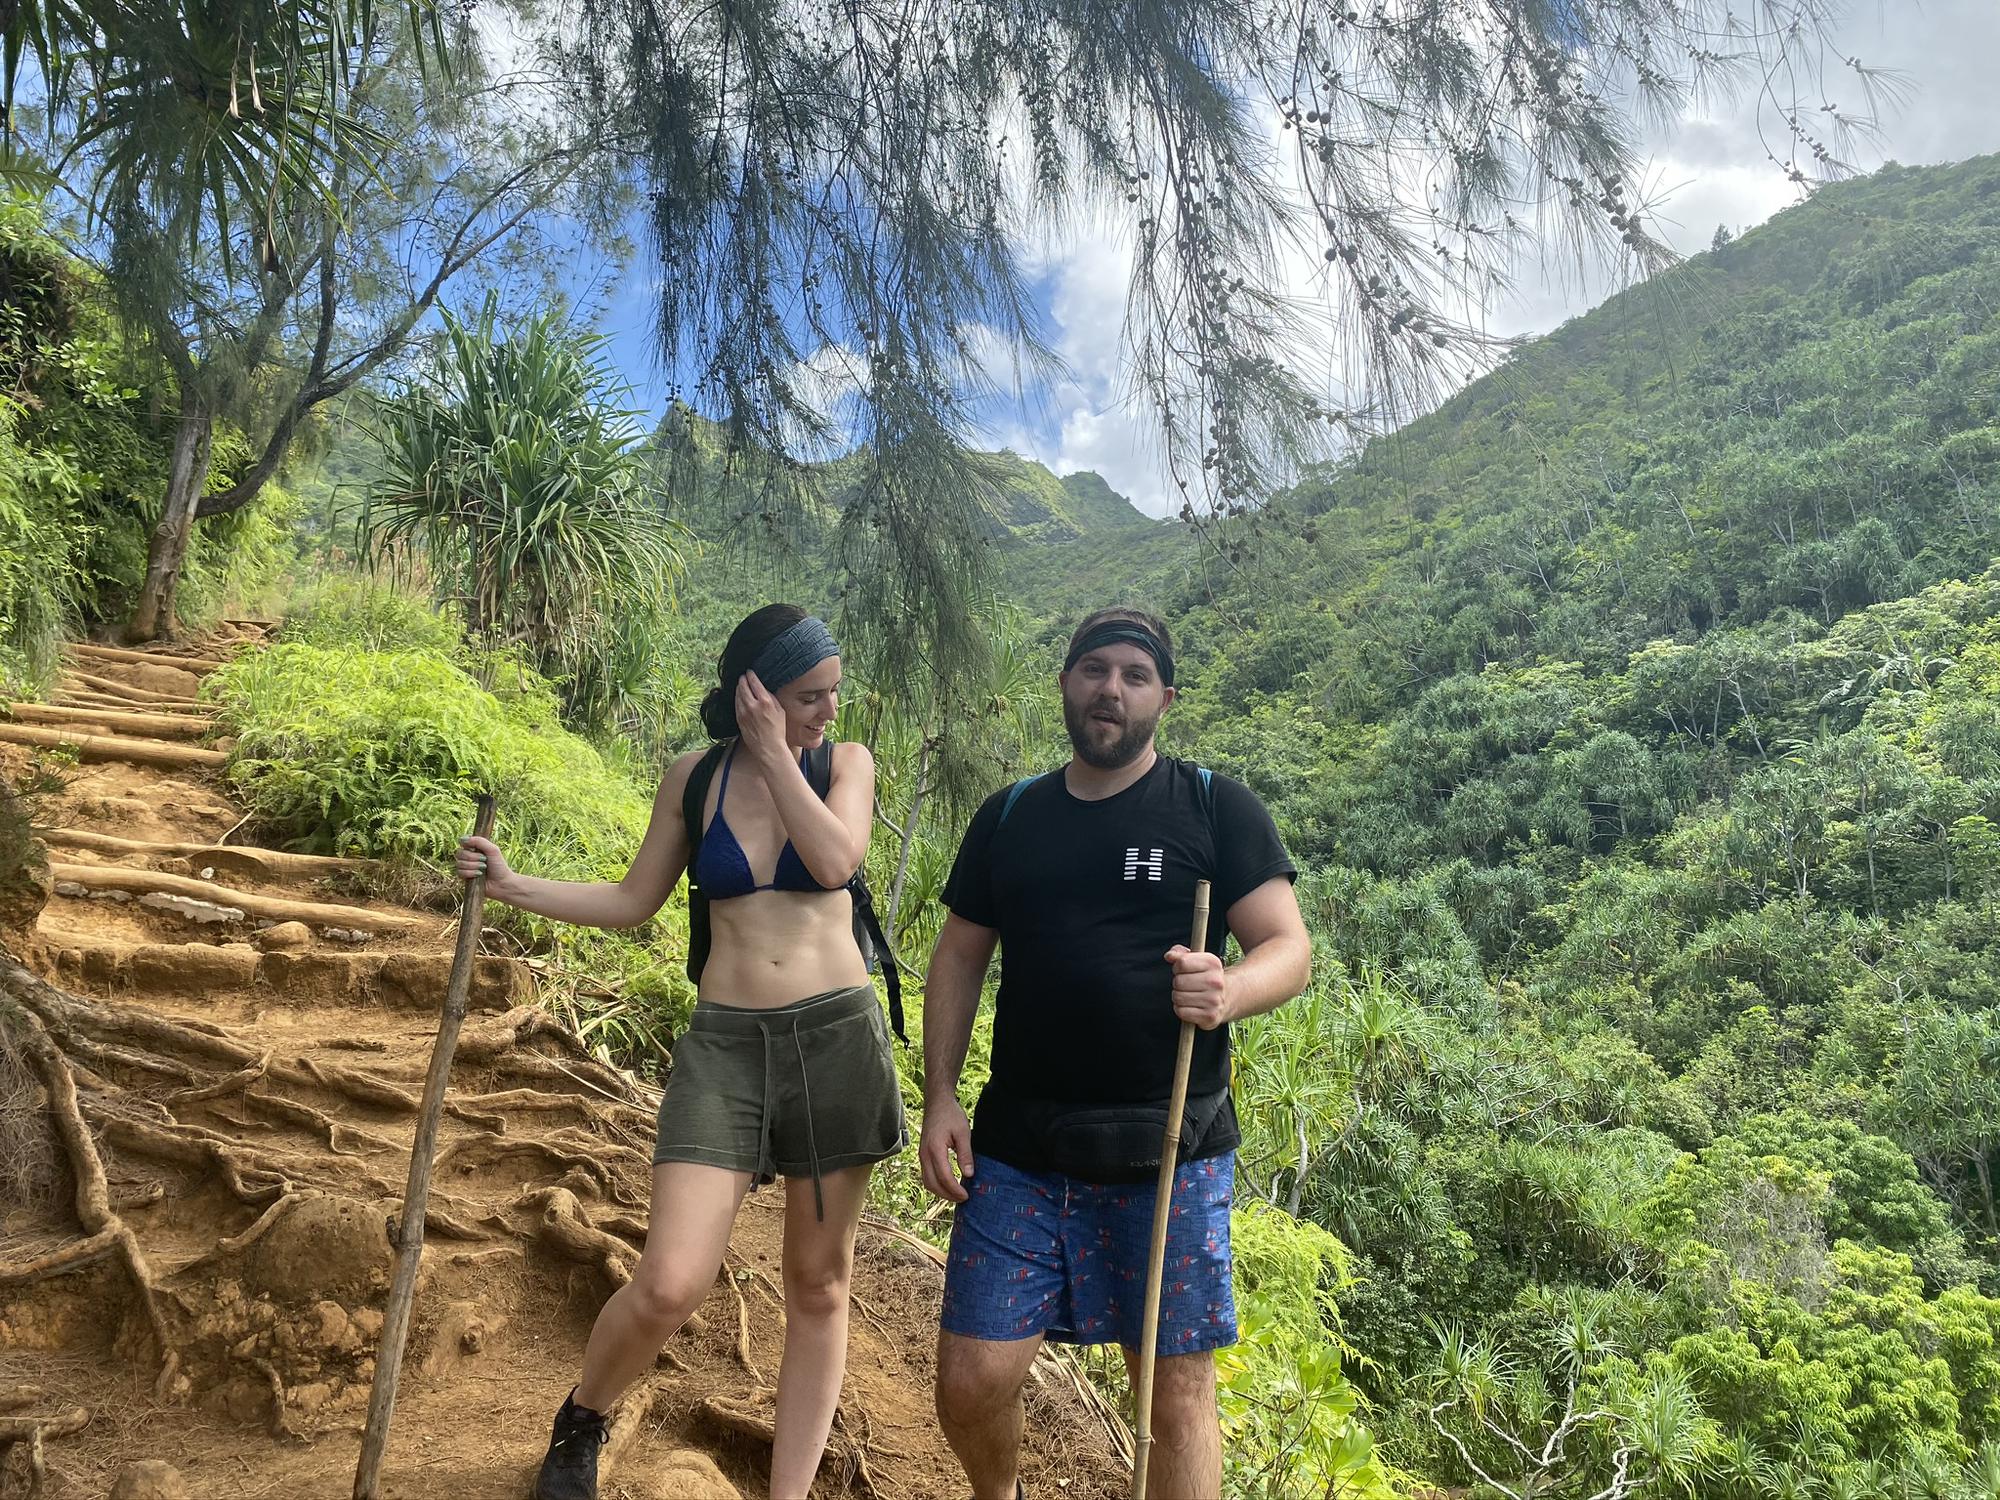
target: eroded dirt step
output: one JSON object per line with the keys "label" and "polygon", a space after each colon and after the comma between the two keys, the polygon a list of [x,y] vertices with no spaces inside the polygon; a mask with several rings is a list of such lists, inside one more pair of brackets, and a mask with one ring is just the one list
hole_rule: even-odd
{"label": "eroded dirt step", "polygon": [[[184,1005],[208,1013],[259,1018],[268,1012],[331,1007],[369,1013],[380,1026],[382,1012],[436,1013],[441,1005],[451,966],[450,954],[394,953],[380,954],[265,950],[249,943],[124,943],[57,933],[43,939],[48,969],[66,985],[105,996],[140,995],[156,1006]],[[532,999],[532,983],[512,960],[484,954],[477,959],[468,1000],[471,1012],[501,1014]]]}

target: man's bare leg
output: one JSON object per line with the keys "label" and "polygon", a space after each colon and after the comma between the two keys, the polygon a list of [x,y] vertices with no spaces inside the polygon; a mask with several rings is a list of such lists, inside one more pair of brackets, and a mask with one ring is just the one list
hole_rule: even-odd
{"label": "man's bare leg", "polygon": [[1015,1500],[1023,1419],[1021,1391],[1030,1368],[1044,1341],[1040,1333],[1015,1341],[990,1341],[943,1332],[939,1333],[936,1408],[943,1433],[965,1470],[976,1500]]}
{"label": "man's bare leg", "polygon": [[[1153,1443],[1149,1460],[1148,1492],[1165,1500],[1219,1500],[1221,1485],[1221,1448],[1213,1353],[1192,1354],[1155,1359],[1151,1423]],[[1136,1387],[1138,1372],[1138,1351],[1128,1347],[1123,1349],[1129,1376]]]}

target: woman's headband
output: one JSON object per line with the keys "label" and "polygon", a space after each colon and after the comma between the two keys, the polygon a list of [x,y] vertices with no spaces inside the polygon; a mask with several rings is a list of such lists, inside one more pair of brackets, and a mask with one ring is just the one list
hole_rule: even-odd
{"label": "woman's headband", "polygon": [[1146,651],[1155,661],[1162,683],[1171,688],[1174,684],[1174,660],[1171,650],[1163,641],[1144,625],[1129,619],[1112,619],[1093,627],[1072,646],[1064,665],[1065,672],[1071,670],[1082,656],[1105,645],[1123,643],[1135,645]]}
{"label": "woman's headband", "polygon": [[828,626],[817,617],[807,616],[792,625],[765,645],[751,668],[765,687],[774,690],[804,675],[823,661],[839,654],[839,647]]}

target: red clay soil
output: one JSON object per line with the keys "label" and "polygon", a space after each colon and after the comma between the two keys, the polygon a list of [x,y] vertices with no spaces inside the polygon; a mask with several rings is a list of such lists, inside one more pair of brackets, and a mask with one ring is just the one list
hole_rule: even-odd
{"label": "red clay soil", "polygon": [[[45,905],[0,894],[0,1495],[29,1493],[38,1432],[44,1497],[103,1497],[132,1463],[163,1460],[197,1497],[346,1497],[351,1493],[415,1115],[450,960],[455,919],[368,895],[367,872],[220,847],[244,819],[214,771],[103,760],[60,767],[68,786],[33,805],[57,876]],[[600,1063],[534,1005],[534,977],[521,962],[482,957],[444,1121],[420,1288],[386,1468],[386,1496],[510,1500],[525,1495],[552,1413],[573,1381],[596,1309],[638,1259],[656,1094]],[[750,1197],[713,1293],[620,1407],[604,1467],[606,1497],[749,1497],[766,1493],[773,1389],[782,1343],[779,1190]],[[956,1500],[965,1484],[931,1417],[932,1348],[942,1276],[935,1251],[888,1225],[867,1222],[859,1238],[847,1383],[815,1495]],[[1049,1356],[1031,1379],[1026,1486],[1035,1496],[1110,1497],[1129,1488],[1123,1430],[1065,1360]],[[135,687],[131,709],[197,692],[200,672],[98,655],[75,664],[96,683]],[[216,659],[257,639],[248,628],[179,654]],[[43,751],[3,744],[0,768],[16,780]],[[97,715],[78,734],[107,734]]]}

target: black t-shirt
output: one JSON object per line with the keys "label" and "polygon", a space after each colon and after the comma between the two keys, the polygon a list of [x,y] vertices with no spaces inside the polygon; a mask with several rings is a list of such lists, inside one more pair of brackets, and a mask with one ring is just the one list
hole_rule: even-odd
{"label": "black t-shirt", "polygon": [[[945,906],[963,920],[999,931],[1001,962],[990,1079],[975,1109],[973,1149],[1028,1170],[1044,1168],[1030,1121],[1036,1104],[1103,1107],[1164,1102],[1170,1094],[1180,1026],[1170,1004],[1172,973],[1162,955],[1188,939],[1196,881],[1212,881],[1208,952],[1225,952],[1228,908],[1272,877],[1297,875],[1268,812],[1248,787],[1214,774],[1205,790],[1195,763],[1162,757],[1137,782],[1109,798],[1091,802],[1071,795],[1061,769],[1029,782],[1007,806],[1013,787],[989,797],[971,821],[943,893]],[[1185,1159],[1216,1155],[1233,1148],[1241,1138],[1228,1100],[1229,1046],[1226,1026],[1196,1033],[1188,1097],[1221,1095],[1222,1104]]]}

